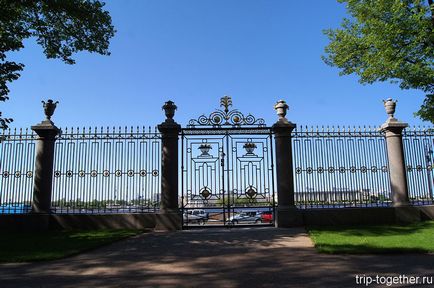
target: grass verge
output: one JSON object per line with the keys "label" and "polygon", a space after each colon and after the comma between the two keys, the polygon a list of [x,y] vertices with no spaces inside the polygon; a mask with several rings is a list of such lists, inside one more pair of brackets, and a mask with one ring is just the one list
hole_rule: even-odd
{"label": "grass verge", "polygon": [[395,225],[389,226],[374,226],[340,227],[312,227],[308,228],[309,233],[315,244],[316,250],[323,253],[342,254],[357,254],[380,253],[422,252],[423,253],[434,252],[434,221],[427,221],[404,226]]}
{"label": "grass verge", "polygon": [[20,232],[6,231],[0,234],[0,262],[21,262],[50,260],[59,259],[111,243],[115,241],[141,233],[143,231],[137,230],[101,230],[95,231],[57,231],[35,232]]}

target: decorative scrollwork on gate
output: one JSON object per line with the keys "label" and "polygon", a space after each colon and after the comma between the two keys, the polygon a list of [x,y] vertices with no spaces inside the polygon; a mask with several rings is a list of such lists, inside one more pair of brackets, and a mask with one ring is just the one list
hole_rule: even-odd
{"label": "decorative scrollwork on gate", "polygon": [[249,126],[265,127],[265,120],[262,118],[255,118],[252,114],[245,115],[236,109],[230,110],[228,108],[232,106],[232,100],[230,96],[225,96],[220,99],[220,106],[224,108],[224,110],[218,109],[207,116],[206,115],[202,115],[195,119],[190,120],[187,126],[189,128],[194,128],[197,126],[206,126],[217,127],[228,126],[232,127]]}

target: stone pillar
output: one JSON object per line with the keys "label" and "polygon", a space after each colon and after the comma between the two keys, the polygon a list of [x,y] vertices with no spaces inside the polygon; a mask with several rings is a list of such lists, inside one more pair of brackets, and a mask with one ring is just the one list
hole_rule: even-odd
{"label": "stone pillar", "polygon": [[161,189],[160,212],[157,216],[156,227],[157,230],[162,230],[169,231],[182,229],[182,217],[181,217],[178,205],[178,174],[179,170],[178,163],[178,137],[181,130],[181,126],[173,120],[174,114],[177,107],[172,101],[167,101],[163,107],[167,118],[164,122],[158,125],[158,129],[162,134],[162,150],[161,183]]}
{"label": "stone pillar", "polygon": [[54,148],[55,142],[55,138],[59,133],[60,131],[50,119],[56,107],[57,101],[55,104],[51,99],[46,102],[42,101],[44,105],[44,111],[46,115],[46,119],[36,125],[30,128],[35,131],[38,136],[37,140],[35,166],[34,181],[33,196],[32,213],[47,214],[51,212],[52,181],[53,177]]}
{"label": "stone pillar", "polygon": [[389,117],[385,123],[381,125],[380,130],[385,133],[389,167],[392,202],[394,207],[406,206],[410,205],[409,201],[406,169],[403,146],[402,136],[402,132],[409,124],[398,121],[394,116],[396,102],[390,98],[383,102]]}
{"label": "stone pillar", "polygon": [[273,134],[274,132],[276,157],[277,200],[278,204],[276,213],[275,226],[278,227],[289,227],[302,225],[302,220],[301,215],[295,205],[294,198],[294,181],[293,170],[292,151],[291,134],[296,125],[285,118],[288,106],[282,99],[276,103],[275,108],[279,117],[278,121],[272,126]]}

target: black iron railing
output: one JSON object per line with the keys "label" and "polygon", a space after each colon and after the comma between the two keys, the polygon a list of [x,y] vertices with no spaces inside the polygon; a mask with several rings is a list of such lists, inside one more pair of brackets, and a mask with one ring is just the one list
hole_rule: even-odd
{"label": "black iron railing", "polygon": [[410,202],[415,205],[433,204],[434,176],[433,168],[434,161],[433,157],[434,143],[434,128],[418,127],[404,129],[403,139],[404,153],[407,172],[407,183],[408,185]]}
{"label": "black iron railing", "polygon": [[53,212],[58,213],[134,213],[155,211],[159,207],[160,195],[160,187],[161,143],[160,134],[150,128],[140,127],[120,128],[113,128],[65,129],[56,141],[52,205]]}
{"label": "black iron railing", "polygon": [[[52,202],[52,212],[57,213],[131,213],[152,212],[158,210],[160,199],[161,136],[155,129],[140,127],[133,128],[100,128],[64,129],[61,135],[56,139],[54,166]],[[384,137],[377,127],[343,128],[323,127],[313,128],[301,127],[294,131],[292,140],[295,194],[296,205],[300,208],[366,207],[389,206],[391,202],[387,149]],[[4,130],[0,137],[0,213],[26,213],[30,211],[33,194],[36,136],[30,129]],[[434,128],[409,128],[404,131],[403,140],[410,202],[415,205],[433,204],[434,176],[433,168]],[[247,147],[242,146],[228,151],[245,151]],[[269,198],[274,196],[275,191],[271,187]],[[235,166],[228,161],[229,171]],[[198,134],[204,133],[200,129],[196,129]],[[235,139],[239,136],[229,136]]]}
{"label": "black iron railing", "polygon": [[36,136],[31,129],[9,129],[4,131],[0,136],[0,213],[12,214],[23,213],[30,212],[33,193],[33,183],[35,152],[35,142]]}
{"label": "black iron railing", "polygon": [[365,207],[386,206],[391,203],[387,153],[384,135],[378,131],[378,127],[360,127],[356,128],[342,127],[318,127],[314,128],[302,127],[294,131],[292,140],[295,192],[295,203],[300,208],[324,208],[347,207]]}

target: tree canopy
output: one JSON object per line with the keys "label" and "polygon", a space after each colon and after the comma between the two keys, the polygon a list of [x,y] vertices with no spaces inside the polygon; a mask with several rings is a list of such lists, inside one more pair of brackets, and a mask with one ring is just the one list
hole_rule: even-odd
{"label": "tree canopy", "polygon": [[[74,64],[73,54],[79,51],[95,52],[104,55],[109,55],[109,41],[114,35],[115,31],[109,13],[103,10],[104,3],[97,0],[0,0],[0,101],[7,101],[9,92],[8,84],[20,77],[20,71],[24,69],[24,64],[7,60],[7,53],[11,51],[17,51],[24,48],[23,40],[33,37],[42,48],[47,58],[59,58],[67,64]],[[0,111],[0,128],[7,128],[7,124],[11,122],[11,118],[3,118]]]}
{"label": "tree canopy", "polygon": [[340,68],[340,75],[358,74],[359,82],[365,84],[380,81],[388,81],[399,84],[402,89],[418,89],[426,93],[426,97],[419,111],[415,113],[420,118],[434,123],[434,0],[337,0],[342,3],[346,3],[347,11],[350,17],[344,18],[339,29],[329,29],[324,31],[331,42],[325,48],[326,56],[322,57],[326,64]]}

